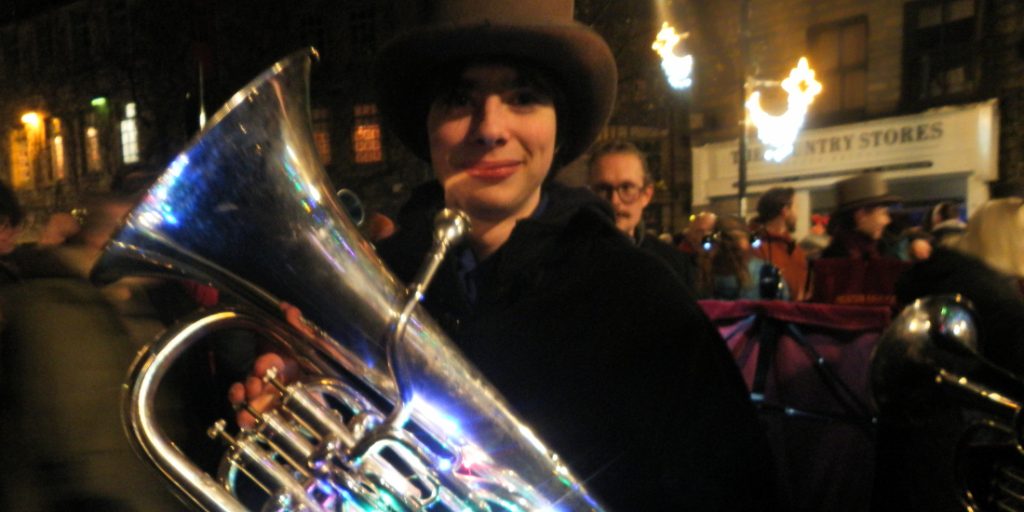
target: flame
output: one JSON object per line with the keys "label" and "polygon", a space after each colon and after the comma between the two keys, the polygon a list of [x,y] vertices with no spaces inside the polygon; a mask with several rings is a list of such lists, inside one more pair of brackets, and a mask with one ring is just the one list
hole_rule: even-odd
{"label": "flame", "polygon": [[688,37],[688,33],[679,34],[668,22],[664,22],[651,48],[658,53],[662,60],[661,66],[671,86],[676,89],[688,88],[692,83],[691,75],[693,67],[693,56],[688,54],[682,56],[676,55],[675,49],[684,38]]}
{"label": "flame", "polygon": [[796,68],[792,69],[788,77],[782,81],[781,86],[788,94],[787,111],[779,115],[769,114],[762,109],[760,103],[760,92],[754,91],[745,103],[751,121],[757,129],[758,137],[768,148],[765,152],[765,158],[779,163],[793,152],[793,145],[805,119],[808,107],[822,90],[822,84],[815,79],[815,72],[810,68],[806,58],[801,57]]}

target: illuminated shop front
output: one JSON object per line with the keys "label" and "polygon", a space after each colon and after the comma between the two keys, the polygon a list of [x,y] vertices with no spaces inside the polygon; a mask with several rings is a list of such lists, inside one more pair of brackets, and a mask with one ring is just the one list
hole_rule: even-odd
{"label": "illuminated shop front", "polygon": [[[807,231],[810,213],[828,213],[834,206],[833,183],[862,172],[879,172],[889,183],[890,190],[904,198],[904,205],[909,208],[924,207],[940,200],[954,200],[966,205],[966,211],[972,211],[988,198],[988,183],[998,178],[998,109],[996,100],[962,106],[936,108],[919,114],[879,119],[867,122],[804,130],[798,137],[793,154],[779,163],[765,161],[763,147],[753,143],[748,152],[747,189],[752,212],[758,196],[767,189],[779,186],[794,187],[797,191],[796,205],[800,214],[799,235]],[[693,147],[693,209],[711,209],[720,213],[737,212],[738,170],[738,142],[734,140]]]}

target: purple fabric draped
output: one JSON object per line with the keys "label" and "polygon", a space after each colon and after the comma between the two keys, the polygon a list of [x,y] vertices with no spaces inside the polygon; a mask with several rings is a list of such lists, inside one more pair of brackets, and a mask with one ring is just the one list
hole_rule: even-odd
{"label": "purple fabric draped", "polygon": [[[780,483],[794,511],[867,511],[870,505],[874,466],[874,407],[870,398],[869,367],[871,354],[881,332],[891,320],[891,309],[883,306],[848,306],[777,301],[708,301],[699,303],[725,339],[759,408],[760,418],[767,431],[779,470]],[[758,371],[762,350],[766,353]]]}

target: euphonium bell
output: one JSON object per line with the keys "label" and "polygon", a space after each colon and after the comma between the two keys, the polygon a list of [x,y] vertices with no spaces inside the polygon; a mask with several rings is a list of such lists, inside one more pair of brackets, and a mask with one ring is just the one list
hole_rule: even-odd
{"label": "euphonium bell", "polygon": [[[206,510],[246,510],[234,492],[241,473],[253,479],[269,496],[265,510],[592,510],[600,508],[565,467],[515,415],[418,305],[432,272],[464,222],[456,213],[442,220],[437,246],[411,290],[396,280],[340,208],[312,144],[307,102],[309,69],[314,50],[304,50],[283,59],[233,96],[185,151],[177,157],[131,213],[93,271],[94,280],[105,282],[130,274],[170,276],[211,284],[245,304],[245,308],[205,311],[168,332],[141,353],[125,386],[124,423],[134,446],[192,502]],[[201,470],[168,440],[152,409],[162,379],[180,354],[213,331],[244,328],[277,343],[299,360],[309,377],[288,386],[267,375],[266,379],[280,387],[282,407],[262,414],[257,430],[233,432],[221,421],[209,433],[229,442],[228,454],[217,479]],[[323,335],[315,339],[304,338],[280,319],[279,305],[283,300],[297,306]]]}
{"label": "euphonium bell", "polygon": [[[984,326],[978,326],[971,304],[960,295],[924,297],[907,306],[884,332],[872,356],[871,382],[882,425],[882,435],[893,432],[892,439],[912,439],[914,452],[899,452],[901,466],[923,466],[923,473],[936,480],[931,486],[913,492],[949,493],[925,498],[934,502],[959,501],[966,511],[1024,511],[1024,418],[1021,411],[1024,400],[1024,380],[979,354]],[[953,490],[940,482],[952,481]],[[894,492],[910,492],[898,486]]]}

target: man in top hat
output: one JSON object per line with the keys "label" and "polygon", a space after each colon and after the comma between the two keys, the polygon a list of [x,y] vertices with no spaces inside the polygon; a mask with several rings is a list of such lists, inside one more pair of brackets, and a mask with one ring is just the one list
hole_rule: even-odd
{"label": "man in top hat", "polygon": [[[610,118],[617,80],[616,64],[607,44],[596,32],[573,20],[572,0],[434,1],[428,24],[398,36],[380,50],[373,73],[383,121],[409,149],[432,166],[436,179],[417,188],[397,218],[398,231],[377,245],[382,257],[400,279],[411,282],[431,244],[435,212],[444,207],[461,209],[470,217],[471,233],[443,261],[426,293],[424,307],[539,438],[546,443],[597,498],[613,510],[774,510],[774,466],[744,383],[723,341],[678,279],[666,279],[663,262],[637,248],[617,230],[610,207],[587,190],[565,188],[551,179],[562,166],[585,153]],[[253,378],[231,388],[232,401],[259,405],[265,385]],[[256,367],[285,365],[269,354]],[[241,412],[239,423],[253,421]]]}
{"label": "man in top hat", "polygon": [[895,283],[908,264],[885,254],[882,245],[882,237],[886,227],[890,224],[889,206],[899,201],[898,197],[890,194],[884,180],[876,174],[865,174],[837,182],[837,208],[830,218],[828,230],[832,238],[830,244],[812,266],[812,301],[852,305],[873,305],[896,306]]}
{"label": "man in top hat", "polygon": [[832,240],[828,248],[823,252],[822,258],[882,259],[883,255],[880,244],[884,230],[891,221],[889,213],[889,206],[900,201],[900,198],[889,193],[886,182],[877,174],[862,174],[836,183],[837,208],[830,218],[829,230]]}

